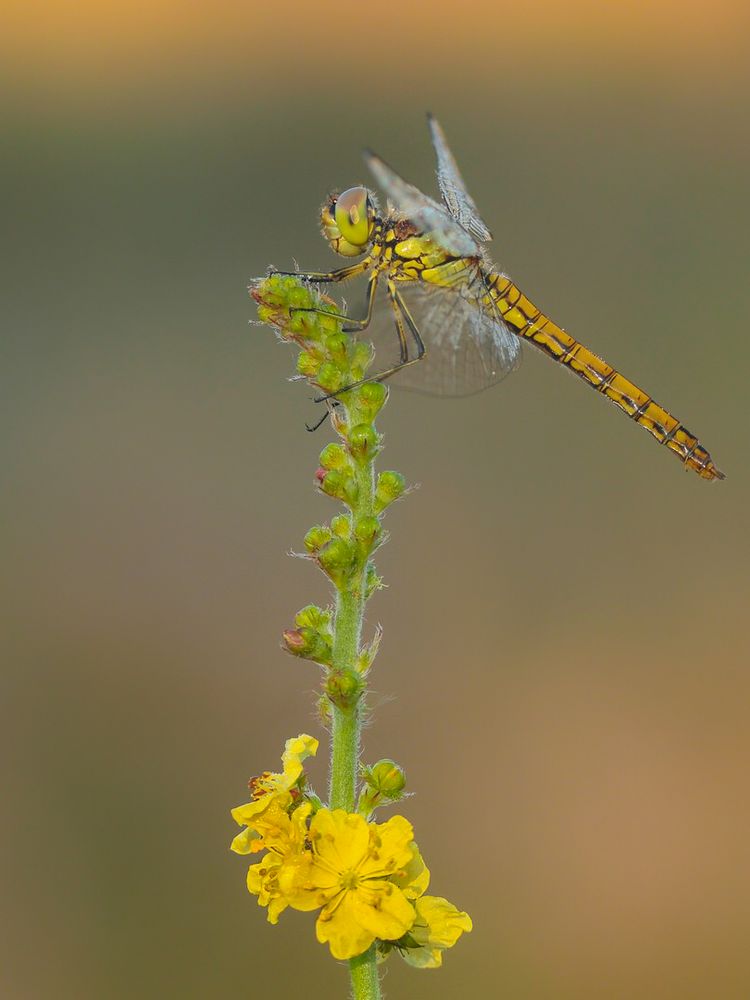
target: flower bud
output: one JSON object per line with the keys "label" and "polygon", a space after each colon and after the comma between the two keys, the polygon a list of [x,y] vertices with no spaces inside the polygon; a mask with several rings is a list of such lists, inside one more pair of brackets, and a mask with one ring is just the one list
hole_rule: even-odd
{"label": "flower bud", "polygon": [[339,470],[345,468],[348,464],[349,460],[346,451],[342,445],[338,443],[332,442],[322,449],[319,459],[321,467],[326,470]]}
{"label": "flower bud", "polygon": [[342,387],[342,373],[340,367],[332,362],[324,362],[320,368],[317,377],[317,383],[326,393],[334,392]]}
{"label": "flower bud", "polygon": [[338,538],[334,538],[318,553],[318,561],[320,566],[336,585],[340,585],[349,575],[355,564],[355,553],[350,543]]}
{"label": "flower bud", "polygon": [[304,543],[306,550],[312,554],[316,553],[331,540],[331,532],[329,528],[325,526],[313,526],[307,533],[304,538]]}
{"label": "flower bud", "polygon": [[385,471],[378,474],[375,491],[375,507],[376,511],[381,512],[394,501],[403,495],[406,486],[404,477],[400,473],[393,471]]}
{"label": "flower bud", "polygon": [[364,784],[358,797],[357,810],[364,818],[369,818],[378,807],[384,804],[396,801],[403,798],[406,781],[403,769],[393,761],[389,759],[382,759],[371,767],[362,767],[361,774]]}
{"label": "flower bud", "polygon": [[346,334],[339,332],[335,332],[330,334],[326,337],[325,344],[326,351],[332,360],[336,362],[340,365],[346,361],[347,351],[350,344],[350,339]]}
{"label": "flower bud", "polygon": [[357,402],[362,422],[372,422],[379,411],[384,405],[387,399],[388,394],[388,390],[384,384],[380,382],[375,381],[366,383],[360,387]]}
{"label": "flower bud", "polygon": [[331,521],[331,531],[336,537],[347,540],[351,537],[351,523],[349,517],[345,515],[336,515]]}
{"label": "flower bud", "polygon": [[381,526],[377,518],[373,516],[361,516],[356,521],[354,527],[354,534],[357,540],[365,546],[369,550],[380,535],[381,531]]}
{"label": "flower bud", "polygon": [[362,423],[351,428],[348,435],[348,441],[349,451],[354,458],[363,464],[373,459],[378,453],[380,449],[380,437],[375,430],[372,424]]}
{"label": "flower bud", "polygon": [[320,664],[328,666],[332,660],[332,651],[330,642],[317,630],[307,627],[285,630],[282,634],[284,648],[293,655],[311,660]]}
{"label": "flower bud", "polygon": [[321,358],[308,351],[302,351],[298,356],[296,365],[298,373],[307,378],[313,378],[318,375],[322,362]]}
{"label": "flower bud", "polygon": [[390,799],[400,798],[406,784],[405,771],[391,759],[382,759],[375,764],[363,769],[363,780],[373,790]]}
{"label": "flower bud", "polygon": [[340,500],[350,506],[357,502],[358,486],[349,468],[343,470],[319,470],[316,474],[321,491],[327,495]]}
{"label": "flower bud", "polygon": [[356,705],[363,691],[363,683],[357,675],[348,671],[329,672],[324,688],[330,701],[339,708],[351,708]]}
{"label": "flower bud", "polygon": [[299,610],[295,616],[295,623],[300,628],[306,627],[320,631],[329,633],[332,619],[332,612],[330,608],[323,609],[315,605],[311,604]]}

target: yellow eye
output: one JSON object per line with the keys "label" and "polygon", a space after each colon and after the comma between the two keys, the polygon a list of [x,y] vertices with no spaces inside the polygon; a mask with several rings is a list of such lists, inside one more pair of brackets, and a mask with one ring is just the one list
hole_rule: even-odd
{"label": "yellow eye", "polygon": [[369,242],[372,225],[371,211],[369,210],[367,189],[363,187],[354,187],[342,193],[338,198],[335,205],[335,221],[343,239],[353,247],[359,247],[364,248]]}

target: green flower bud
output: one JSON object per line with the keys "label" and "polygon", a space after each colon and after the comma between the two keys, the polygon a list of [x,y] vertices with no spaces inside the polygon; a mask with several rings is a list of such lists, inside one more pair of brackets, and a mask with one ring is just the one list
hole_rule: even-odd
{"label": "green flower bud", "polygon": [[376,511],[381,512],[388,506],[397,499],[402,496],[406,488],[405,478],[399,473],[394,471],[385,471],[378,474],[375,491],[375,507]]}
{"label": "green flower bud", "polygon": [[346,579],[351,572],[355,564],[356,558],[355,552],[350,543],[338,538],[333,538],[318,554],[319,565],[335,584],[339,585]]}
{"label": "green flower bud", "polygon": [[342,372],[340,367],[332,362],[326,362],[320,366],[317,378],[317,384],[326,392],[333,392],[342,387]]}
{"label": "green flower bud", "polygon": [[377,518],[373,516],[361,516],[356,521],[354,527],[354,534],[357,540],[368,548],[369,550],[381,534],[381,526]]}
{"label": "green flower bud", "polygon": [[349,517],[345,515],[336,515],[331,521],[331,528],[332,532],[336,537],[347,540],[351,537],[351,523]]}
{"label": "green flower bud", "polygon": [[321,467],[315,474],[321,491],[327,495],[340,500],[351,507],[356,503],[359,490],[356,480],[350,468],[327,471]]}
{"label": "green flower bud", "polygon": [[332,661],[332,651],[330,642],[315,629],[304,627],[303,628],[286,630],[282,633],[283,647],[289,652],[298,657],[309,659],[323,665],[328,666]]}
{"label": "green flower bud", "polygon": [[339,470],[345,468],[349,462],[348,456],[343,446],[340,443],[330,442],[322,451],[319,459],[321,467],[327,470]]}
{"label": "green flower bud", "polygon": [[329,634],[332,620],[332,610],[329,608],[324,609],[312,604],[301,609],[295,616],[295,623],[300,629],[305,627]]}
{"label": "green flower bud", "polygon": [[405,771],[391,759],[382,759],[375,764],[363,769],[363,779],[369,788],[390,799],[400,798],[406,784]]}
{"label": "green flower bud", "polygon": [[396,801],[403,798],[406,781],[403,769],[393,761],[389,759],[382,759],[371,767],[362,767],[361,773],[364,783],[358,799],[357,810],[364,818],[369,818],[379,806]]}
{"label": "green flower bud", "polygon": [[380,437],[372,425],[363,423],[352,427],[348,435],[348,444],[350,453],[355,459],[363,464],[372,460],[378,453],[380,449]]}
{"label": "green flower bud", "polygon": [[325,691],[331,703],[340,708],[350,708],[356,705],[363,691],[363,683],[359,676],[349,671],[329,672],[324,687]]}
{"label": "green flower bud", "polygon": [[307,378],[314,378],[319,372],[322,362],[321,358],[308,351],[302,351],[298,356],[296,365],[298,373]]}
{"label": "green flower bud", "polygon": [[307,533],[304,538],[304,544],[307,551],[313,554],[317,553],[322,547],[330,541],[331,537],[331,532],[329,528],[325,526],[313,526]]}
{"label": "green flower bud", "polygon": [[346,361],[347,351],[351,341],[346,334],[339,332],[335,332],[327,335],[325,342],[326,351],[333,361],[337,362],[340,365]]}
{"label": "green flower bud", "polygon": [[374,381],[366,383],[360,387],[358,401],[358,407],[361,417],[362,422],[372,422],[379,411],[384,405],[387,399],[388,393],[387,387],[381,382]]}

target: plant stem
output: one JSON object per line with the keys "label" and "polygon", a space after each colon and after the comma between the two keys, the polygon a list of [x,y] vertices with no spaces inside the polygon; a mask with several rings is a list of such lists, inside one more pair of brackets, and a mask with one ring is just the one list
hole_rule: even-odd
{"label": "plant stem", "polygon": [[[365,689],[361,688],[359,695],[352,703],[332,704],[332,723],[329,804],[331,809],[343,809],[351,813],[355,808],[357,771]],[[364,615],[366,576],[368,558],[366,555],[337,592],[333,634],[332,663],[332,674],[359,679],[356,668],[360,645]],[[349,961],[353,1000],[380,1000],[381,995],[377,968],[375,946]],[[372,516],[374,509],[374,459],[357,468],[357,501],[352,505],[351,520],[352,527],[360,516]],[[347,411],[348,420],[356,419],[353,414],[356,405]]]}
{"label": "plant stem", "polygon": [[349,960],[349,964],[352,984],[353,997],[357,1000],[380,1000],[381,994],[375,954],[374,944],[370,949],[357,957]]}

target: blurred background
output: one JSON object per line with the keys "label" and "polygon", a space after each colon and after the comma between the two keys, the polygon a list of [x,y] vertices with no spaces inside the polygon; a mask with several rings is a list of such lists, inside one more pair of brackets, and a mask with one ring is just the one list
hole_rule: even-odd
{"label": "blurred background", "polygon": [[387,515],[392,538],[377,560],[389,586],[370,605],[369,629],[384,624],[364,759],[392,756],[405,766],[413,796],[405,805],[433,874],[432,890],[471,912],[476,927],[432,974],[389,961],[385,992],[395,998],[743,998],[750,995],[748,647],[747,432],[749,27],[744,2],[529,3],[291,4],[165,2],[9,2],[0,44],[4,151],[0,165],[3,229],[2,415],[3,817],[0,990],[9,1000],[287,995],[346,997],[348,974],[315,943],[312,919],[292,912],[273,930],[244,887],[245,860],[230,854],[230,807],[246,800],[249,776],[277,766],[285,738],[306,730],[324,739],[312,776],[324,788],[326,743],[314,713],[315,669],[282,654],[278,637],[301,605],[326,601],[326,581],[308,564],[287,558],[310,526],[336,510],[311,484],[318,453],[332,435],[303,429],[318,412],[305,385],[287,383],[294,355],[258,326],[245,286],[269,264],[325,269],[335,262],[318,233],[317,210],[328,189],[366,180],[359,150],[369,144],[414,182],[435,190],[424,111],[439,115],[494,238],[496,262],[562,325],[644,387],[698,434],[729,478],[713,486],[693,475],[593,393],[530,350],[520,372],[492,392],[453,402],[394,392],[384,413],[385,463],[422,486]]}

